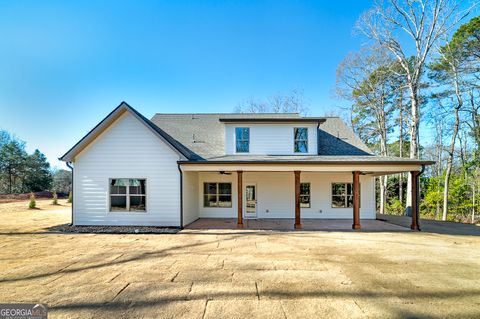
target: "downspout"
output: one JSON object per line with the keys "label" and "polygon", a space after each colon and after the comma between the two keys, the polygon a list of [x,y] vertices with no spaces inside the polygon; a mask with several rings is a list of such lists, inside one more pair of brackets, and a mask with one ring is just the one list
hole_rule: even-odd
{"label": "downspout", "polygon": [[178,165],[178,169],[180,173],[180,229],[183,229],[183,172],[182,172],[180,164],[176,164]]}
{"label": "downspout", "polygon": [[320,126],[321,123],[319,121],[317,124],[316,136],[317,146],[317,155],[319,155],[319,151],[320,147],[319,142],[320,138],[319,140],[319,133],[318,135]]}
{"label": "downspout", "polygon": [[73,167],[70,163],[72,162],[66,162],[67,167],[71,170],[72,174],[72,184],[71,191],[72,195],[71,212],[71,224],[69,225],[73,226],[74,216],[74,201],[73,197],[74,189],[74,180]]}
{"label": "downspout", "polygon": [[422,167],[420,172],[419,172],[417,176],[418,178],[417,185],[417,189],[416,191],[418,195],[418,198],[416,202],[416,210],[417,212],[416,217],[416,221],[419,232],[420,230],[419,218],[420,212],[420,175],[422,175],[424,173],[425,169],[425,165],[423,164],[420,166]]}

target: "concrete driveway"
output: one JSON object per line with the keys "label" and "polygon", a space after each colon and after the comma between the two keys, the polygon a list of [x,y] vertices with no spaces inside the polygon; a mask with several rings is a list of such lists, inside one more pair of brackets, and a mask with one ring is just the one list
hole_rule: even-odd
{"label": "concrete driveway", "polygon": [[480,237],[473,235],[457,235],[392,231],[378,232],[308,231],[292,232],[241,230],[187,230],[171,235],[62,234],[48,231],[48,227],[66,222],[69,218],[69,208],[52,210],[47,206],[37,211],[18,211],[0,210],[0,230],[0,302],[40,302],[49,304],[51,318],[298,318],[355,318],[359,317],[388,318],[423,317],[434,318],[457,317],[478,317],[480,313]]}

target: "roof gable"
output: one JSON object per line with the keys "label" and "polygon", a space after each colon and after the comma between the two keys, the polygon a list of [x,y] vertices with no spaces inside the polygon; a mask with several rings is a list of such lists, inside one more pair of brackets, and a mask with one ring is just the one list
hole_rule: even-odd
{"label": "roof gable", "polygon": [[185,159],[192,160],[196,159],[197,155],[191,151],[153,123],[125,102],[123,102],[110,113],[88,133],[59,159],[59,160],[68,162],[73,161],[75,157],[107,129],[126,112],[129,112],[157,136]]}

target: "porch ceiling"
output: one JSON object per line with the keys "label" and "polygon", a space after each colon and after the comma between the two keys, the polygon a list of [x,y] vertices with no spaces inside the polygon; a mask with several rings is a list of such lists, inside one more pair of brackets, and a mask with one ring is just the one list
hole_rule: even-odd
{"label": "porch ceiling", "polygon": [[384,157],[372,155],[358,156],[325,156],[317,155],[313,156],[301,155],[296,156],[268,155],[229,155],[209,159],[204,161],[178,161],[183,171],[268,171],[277,172],[298,170],[308,172],[343,172],[360,171],[364,173],[382,175],[413,171],[421,171],[423,165],[431,165],[435,162],[414,159],[393,157]]}

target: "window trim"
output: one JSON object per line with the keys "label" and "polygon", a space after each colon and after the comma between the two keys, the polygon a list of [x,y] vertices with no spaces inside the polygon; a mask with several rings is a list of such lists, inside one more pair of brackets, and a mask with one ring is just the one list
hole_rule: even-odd
{"label": "window trim", "polygon": [[[213,209],[220,208],[232,208],[233,206],[233,183],[228,181],[222,181],[216,182],[210,181],[212,182],[204,181],[203,183],[202,198],[201,196],[202,204],[203,208],[215,208]],[[206,206],[205,203],[205,196],[208,195],[214,195],[212,194],[206,194],[205,191],[205,184],[216,184],[216,193],[215,195],[217,199],[216,203],[218,204],[220,195],[228,195],[226,194],[220,194],[219,191],[219,184],[230,184],[230,191],[231,189],[230,198],[231,196],[230,205],[228,206],[218,206],[220,205],[214,206]]]}
{"label": "window trim", "polygon": [[[330,193],[330,200],[331,208],[336,209],[348,209],[352,208],[353,210],[353,198],[354,194],[353,189],[353,182],[331,182]],[[344,204],[347,206],[341,207],[334,207],[333,204],[333,196],[337,196],[339,197],[342,195],[333,195],[333,185],[335,184],[344,184],[347,190],[348,190],[348,188],[347,184],[351,184],[352,186],[352,194],[350,195],[346,194],[345,196],[345,200]],[[351,196],[352,196],[352,206],[349,207],[348,204],[348,197]],[[361,183],[359,183],[360,207],[361,207]]]}
{"label": "window trim", "polygon": [[[234,141],[235,153],[244,154],[250,153],[250,141],[251,137],[250,132],[250,127],[243,126],[241,127],[234,127],[234,137],[235,135]],[[238,151],[237,144],[237,129],[247,129],[248,131],[248,140],[242,139],[239,141],[244,142],[248,142],[248,151]]]}
{"label": "window trim", "polygon": [[[119,213],[120,214],[149,214],[148,210],[149,204],[148,202],[149,198],[147,194],[149,187],[148,183],[148,179],[144,177],[113,177],[109,178],[108,177],[107,194],[108,200],[108,204],[107,213],[115,214]],[[145,180],[145,194],[133,194],[133,196],[137,196],[141,196],[145,197],[145,210],[141,211],[136,210],[136,211],[129,211],[130,201],[130,196],[132,196],[129,192],[130,192],[129,187],[126,188],[126,194],[125,192],[126,200],[126,211],[112,211],[111,206],[111,196],[123,196],[123,194],[111,194],[110,185],[111,187],[111,181],[115,179],[120,179],[135,180],[133,179],[141,180]]]}
{"label": "window trim", "polygon": [[[308,202],[308,206],[302,206],[302,202],[300,199],[300,208],[311,208],[311,183],[309,182],[301,182],[300,185],[300,198],[301,200],[302,196],[304,197],[308,196],[309,200]],[[309,194],[307,195],[302,195],[301,192],[302,188],[301,187],[302,184],[308,184],[309,186]]]}
{"label": "window trim", "polygon": [[[308,127],[294,127],[293,130],[294,130],[293,135],[293,152],[296,154],[308,154],[309,152],[309,144],[308,139],[309,141],[308,131]],[[298,129],[305,129],[307,133],[306,136],[306,140],[300,139],[296,139],[296,136],[295,131]],[[306,151],[304,152],[296,151],[296,145],[297,141],[305,141],[306,143]]]}

